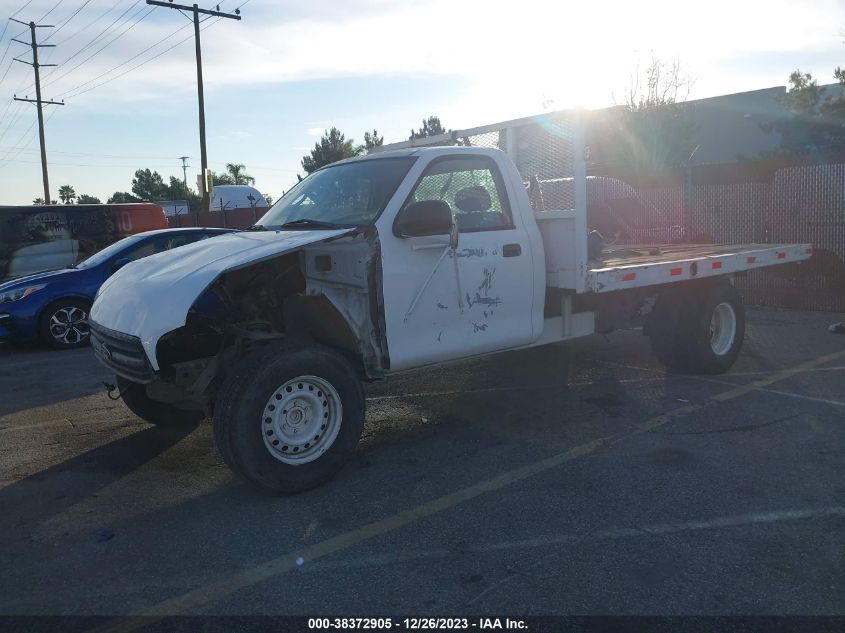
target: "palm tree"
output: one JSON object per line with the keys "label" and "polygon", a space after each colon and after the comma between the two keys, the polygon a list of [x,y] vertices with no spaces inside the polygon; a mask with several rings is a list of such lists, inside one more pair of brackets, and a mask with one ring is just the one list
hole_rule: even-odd
{"label": "palm tree", "polygon": [[76,193],[74,189],[71,185],[64,185],[59,188],[59,196],[64,204],[71,204],[76,197]]}
{"label": "palm tree", "polygon": [[251,185],[255,183],[255,178],[244,172],[246,168],[244,164],[226,163],[226,167],[227,173],[235,185]]}

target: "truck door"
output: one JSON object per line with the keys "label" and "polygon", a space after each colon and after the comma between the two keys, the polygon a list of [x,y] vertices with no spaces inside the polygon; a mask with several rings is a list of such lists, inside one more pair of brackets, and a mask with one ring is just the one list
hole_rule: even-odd
{"label": "truck door", "polygon": [[391,368],[396,370],[529,344],[532,340],[532,311],[534,290],[532,256],[526,232],[519,221],[515,223],[506,182],[496,162],[489,157],[476,154],[451,155],[431,160],[402,206],[421,201],[442,200],[449,205],[459,231],[458,247],[452,251],[445,236],[403,238],[386,231],[381,232],[386,326]]}

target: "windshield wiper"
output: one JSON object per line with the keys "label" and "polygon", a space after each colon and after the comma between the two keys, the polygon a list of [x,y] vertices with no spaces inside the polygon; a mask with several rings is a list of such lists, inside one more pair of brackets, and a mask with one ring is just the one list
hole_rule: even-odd
{"label": "windshield wiper", "polygon": [[286,228],[299,226],[328,229],[351,228],[349,225],[345,225],[306,218],[293,220],[283,223],[279,228]]}

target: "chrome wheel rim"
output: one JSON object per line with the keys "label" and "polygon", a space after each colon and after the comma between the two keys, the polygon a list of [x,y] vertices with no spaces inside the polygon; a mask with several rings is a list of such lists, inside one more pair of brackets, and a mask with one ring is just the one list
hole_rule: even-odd
{"label": "chrome wheel rim", "polygon": [[711,317],[710,326],[710,342],[711,348],[715,354],[721,356],[727,354],[732,347],[736,336],[737,322],[735,311],[729,303],[724,302],[717,305]]}
{"label": "chrome wheel rim", "polygon": [[58,309],[51,315],[49,323],[49,330],[50,334],[55,341],[64,345],[71,345],[79,343],[88,338],[90,332],[87,320],[88,316],[86,311],[82,308],[71,306],[66,306]]}
{"label": "chrome wheel rim", "polygon": [[287,464],[298,465],[316,460],[332,446],[338,435],[342,421],[342,409],[341,400],[335,388],[327,381],[317,376],[305,375],[289,380],[275,390],[268,400],[262,413],[261,432],[265,446],[273,457]]}

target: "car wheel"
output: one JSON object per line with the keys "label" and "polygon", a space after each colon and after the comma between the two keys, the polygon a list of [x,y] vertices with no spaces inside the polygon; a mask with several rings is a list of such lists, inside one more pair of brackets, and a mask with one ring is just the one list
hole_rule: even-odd
{"label": "car wheel", "polygon": [[43,311],[40,323],[40,336],[42,341],[55,348],[62,349],[77,348],[88,344],[90,332],[88,322],[90,303],[84,300],[67,298],[52,303]]}
{"label": "car wheel", "polygon": [[291,494],[316,487],[334,476],[352,453],[362,433],[365,415],[365,399],[358,377],[347,359],[335,350],[318,345],[298,346],[279,343],[252,354],[237,364],[217,395],[213,421],[216,444],[226,463],[239,475],[268,492]]}

